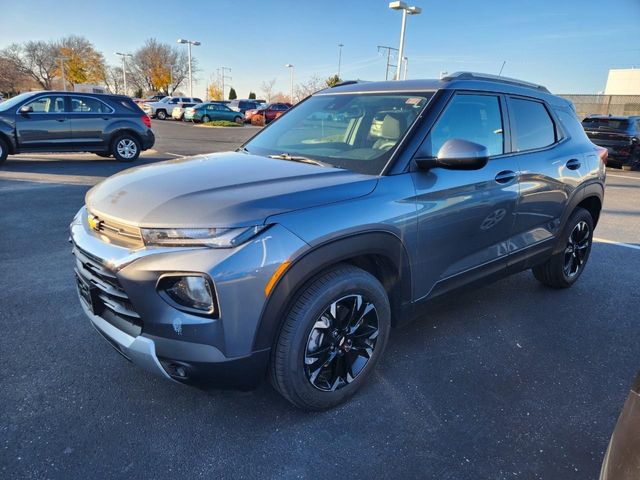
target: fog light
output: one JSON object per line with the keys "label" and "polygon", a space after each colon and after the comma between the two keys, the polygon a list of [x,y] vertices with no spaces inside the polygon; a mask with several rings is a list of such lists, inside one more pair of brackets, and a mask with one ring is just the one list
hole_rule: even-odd
{"label": "fog light", "polygon": [[214,300],[210,283],[206,277],[197,275],[189,276],[168,276],[161,278],[158,287],[159,293],[166,295],[165,300],[170,300],[169,303],[175,303],[176,307],[190,312],[211,314],[215,313]]}

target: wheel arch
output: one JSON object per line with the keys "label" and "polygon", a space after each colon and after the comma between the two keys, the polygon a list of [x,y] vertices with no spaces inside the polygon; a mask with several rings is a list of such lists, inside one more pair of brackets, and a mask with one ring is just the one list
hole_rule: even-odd
{"label": "wheel arch", "polygon": [[125,126],[116,129],[111,132],[110,133],[109,143],[110,149],[114,149],[114,141],[120,136],[124,134],[129,134],[137,139],[140,144],[142,149],[142,145],[143,139],[139,132],[132,128]]}
{"label": "wheel arch", "polygon": [[253,351],[272,347],[276,341],[287,312],[303,287],[319,274],[340,263],[351,264],[368,272],[378,279],[387,292],[391,306],[392,325],[396,325],[398,316],[411,301],[411,275],[409,258],[405,246],[397,236],[389,232],[377,231],[357,234],[330,241],[307,251],[289,267],[275,285],[263,309],[259,325],[254,340]]}
{"label": "wheel arch", "polygon": [[17,149],[14,141],[9,135],[4,132],[0,131],[0,138],[6,142],[8,149],[8,154],[15,154]]}

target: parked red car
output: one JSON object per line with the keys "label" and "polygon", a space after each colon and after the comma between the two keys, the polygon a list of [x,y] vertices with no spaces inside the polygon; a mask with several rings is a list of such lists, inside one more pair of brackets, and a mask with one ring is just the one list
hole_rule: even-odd
{"label": "parked red car", "polygon": [[292,107],[292,105],[288,103],[273,103],[269,104],[263,105],[258,108],[245,111],[245,122],[250,123],[254,116],[263,116],[265,119],[265,123],[269,123]]}

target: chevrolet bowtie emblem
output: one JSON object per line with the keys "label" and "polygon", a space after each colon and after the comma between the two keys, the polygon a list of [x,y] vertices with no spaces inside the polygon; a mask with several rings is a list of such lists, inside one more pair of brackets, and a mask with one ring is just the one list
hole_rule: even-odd
{"label": "chevrolet bowtie emblem", "polygon": [[101,221],[97,217],[93,215],[89,215],[88,218],[88,224],[91,229],[98,231],[100,228]]}

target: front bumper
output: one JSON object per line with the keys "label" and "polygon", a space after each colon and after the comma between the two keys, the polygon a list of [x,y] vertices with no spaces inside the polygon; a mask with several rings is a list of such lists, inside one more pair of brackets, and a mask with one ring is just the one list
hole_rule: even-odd
{"label": "front bumper", "polygon": [[[90,307],[80,294],[79,300],[84,311],[97,331],[123,356],[144,369],[179,382],[204,387],[209,386],[248,389],[255,387],[265,377],[271,349],[254,350],[254,341],[265,302],[264,287],[280,264],[294,252],[307,248],[306,244],[283,227],[276,225],[266,231],[269,235],[262,235],[235,249],[183,248],[162,248],[131,250],[108,243],[87,226],[87,213],[83,207],[71,225],[71,237],[76,257],[76,269],[79,275],[95,289],[100,308]],[[217,318],[202,317],[178,310],[163,300],[156,290],[158,280],[164,273],[195,272],[207,274],[214,281],[219,313]]]}

